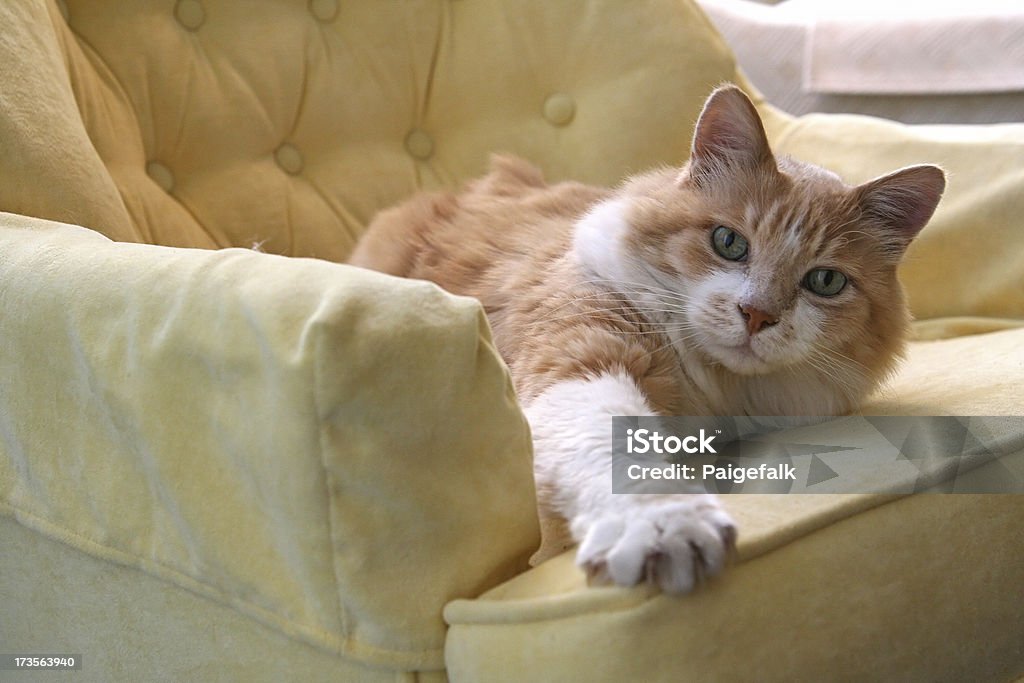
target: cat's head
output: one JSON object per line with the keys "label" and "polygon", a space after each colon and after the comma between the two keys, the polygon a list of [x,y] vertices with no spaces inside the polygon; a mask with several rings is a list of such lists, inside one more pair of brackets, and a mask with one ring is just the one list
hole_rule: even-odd
{"label": "cat's head", "polygon": [[891,369],[903,346],[909,315],[895,271],[909,243],[930,219],[946,185],[942,169],[927,165],[908,167],[858,186],[849,186],[828,169],[773,155],[755,107],[739,89],[728,85],[711,94],[697,123],[690,160],[681,170],[664,170],[635,178],[582,221],[575,240],[578,254],[600,276],[622,281],[625,287],[648,288],[647,300],[688,345],[728,371],[745,376],[818,369],[821,379],[843,385],[856,401]]}

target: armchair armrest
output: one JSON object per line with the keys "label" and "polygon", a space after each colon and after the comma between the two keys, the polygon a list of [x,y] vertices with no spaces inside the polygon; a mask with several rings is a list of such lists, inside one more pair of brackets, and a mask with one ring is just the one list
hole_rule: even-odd
{"label": "armchair armrest", "polygon": [[473,596],[523,570],[539,541],[528,431],[478,301],[449,295],[434,286],[316,260],[277,257],[244,250],[206,251],[117,243],[82,228],[0,213],[0,513],[86,552],[143,570],[230,605],[288,634],[373,665],[443,668],[444,627],[440,609],[452,598]]}

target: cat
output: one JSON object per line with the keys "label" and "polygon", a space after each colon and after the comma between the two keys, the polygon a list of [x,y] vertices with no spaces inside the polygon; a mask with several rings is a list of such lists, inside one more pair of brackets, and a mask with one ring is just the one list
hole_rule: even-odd
{"label": "cat", "polygon": [[458,193],[423,194],[376,216],[348,262],[395,275],[429,280],[454,293],[476,297],[485,307],[498,349],[507,364],[533,434],[535,473],[544,542],[535,562],[578,543],[576,561],[592,580],[626,586],[649,582],[670,593],[684,593],[723,570],[737,537],[736,526],[717,498],[708,494],[613,495],[611,484],[611,415],[836,415],[852,411],[893,369],[903,348],[910,315],[895,271],[908,244],[930,219],[946,186],[943,170],[933,165],[911,166],[852,188],[825,168],[773,155],[756,108],[738,87],[725,84],[710,95],[697,122],[689,160],[680,168],[663,168],[631,177],[614,190],[568,182],[548,186],[539,170],[512,156],[493,156],[490,172]]}

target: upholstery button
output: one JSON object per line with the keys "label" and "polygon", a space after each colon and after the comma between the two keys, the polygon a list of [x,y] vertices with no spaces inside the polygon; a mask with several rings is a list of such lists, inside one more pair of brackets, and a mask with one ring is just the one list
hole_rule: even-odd
{"label": "upholstery button", "polygon": [[575,112],[575,104],[573,99],[570,95],[563,93],[555,93],[548,97],[544,103],[543,108],[543,117],[553,125],[562,126],[567,124],[573,119]]}
{"label": "upholstery button", "polygon": [[338,10],[337,0],[310,0],[310,11],[318,20],[324,23],[332,22],[336,17]]}
{"label": "upholstery button", "polygon": [[168,167],[159,162],[153,161],[147,164],[146,169],[147,175],[159,186],[168,193],[172,191],[174,186],[174,178],[172,173]]}
{"label": "upholstery button", "polygon": [[280,146],[275,152],[275,158],[279,166],[286,172],[293,175],[298,174],[302,169],[304,165],[303,157],[297,148],[290,144],[286,143]]}
{"label": "upholstery button", "polygon": [[432,156],[434,149],[434,143],[431,137],[425,132],[419,129],[413,129],[407,136],[405,140],[405,147],[408,153],[415,158],[421,160],[426,160]]}
{"label": "upholstery button", "polygon": [[202,25],[205,20],[205,12],[201,3],[197,0],[179,0],[175,8],[175,17],[182,26],[191,31],[195,31]]}

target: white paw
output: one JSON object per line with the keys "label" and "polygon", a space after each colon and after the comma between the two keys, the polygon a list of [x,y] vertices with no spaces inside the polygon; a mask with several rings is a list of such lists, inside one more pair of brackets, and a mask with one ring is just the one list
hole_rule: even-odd
{"label": "white paw", "polygon": [[648,501],[632,501],[620,509],[595,518],[589,523],[582,519],[575,520],[574,529],[582,532],[583,538],[577,554],[576,564],[584,569],[592,582],[630,586],[644,581],[657,585],[667,593],[687,593],[703,580],[720,573],[733,549],[737,535],[736,525],[714,497],[701,495],[681,496]]}

